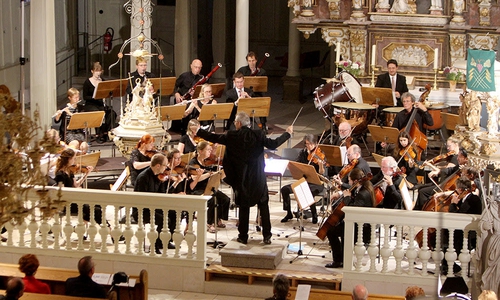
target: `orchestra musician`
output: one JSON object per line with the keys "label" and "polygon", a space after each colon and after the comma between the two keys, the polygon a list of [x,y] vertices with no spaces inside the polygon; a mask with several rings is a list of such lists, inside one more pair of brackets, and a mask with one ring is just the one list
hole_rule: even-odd
{"label": "orchestra musician", "polygon": [[[396,160],[391,156],[387,156],[382,159],[381,164],[381,171],[370,180],[374,186],[375,190],[375,194],[377,205],[377,207],[396,209],[402,207],[402,197],[401,192],[399,186],[403,178],[398,172],[398,166]],[[380,195],[383,198],[379,199]]]}
{"label": "orchestra musician", "polygon": [[401,130],[407,126],[412,126],[408,122],[412,113],[414,109],[417,109],[417,112],[415,116],[415,120],[417,123],[421,132],[425,132],[423,126],[425,124],[430,126],[434,125],[432,117],[428,111],[426,106],[421,102],[416,102],[416,99],[414,95],[408,92],[402,94],[401,98],[404,109],[400,112],[396,114],[392,127],[396,128],[399,130]]}
{"label": "orchestra musician", "polygon": [[398,143],[395,149],[394,154],[397,161],[397,165],[406,175],[406,180],[413,184],[417,184],[417,171],[419,170],[417,162],[417,155],[416,151],[415,146],[411,143],[412,139],[408,133],[404,131],[401,131],[398,137]]}
{"label": "orchestra musician", "polygon": [[152,73],[147,71],[148,63],[147,59],[143,57],[137,57],[135,62],[136,66],[136,71],[130,73],[130,77],[129,83],[127,88],[127,92],[129,96],[130,101],[132,101],[132,89],[136,86],[138,79],[140,84],[140,85],[144,87],[147,79],[157,77]]}
{"label": "orchestra musician", "polygon": [[[339,201],[343,201],[345,206],[370,207],[375,207],[375,198],[372,184],[369,180],[365,180],[360,185],[356,187],[351,191],[347,189],[343,191],[343,198]],[[331,247],[333,259],[332,263],[325,265],[326,268],[343,268],[344,234],[345,222],[344,224],[343,218],[338,225],[330,227],[327,232],[327,236]],[[349,184],[351,187],[358,181],[364,179],[366,175],[360,168],[354,168],[348,176]],[[366,240],[370,238],[370,228],[369,224],[363,224],[363,242],[370,242]],[[357,236],[357,227],[356,225],[354,236]]]}
{"label": "orchestra musician", "polygon": [[437,163],[444,160],[447,164],[443,167],[449,168],[453,167],[459,164],[458,159],[458,155],[460,147],[459,144],[460,141],[454,137],[449,137],[446,144],[447,149],[448,153],[439,156],[423,163],[425,165],[427,165],[433,169],[428,175],[431,178],[438,176],[441,170],[433,165]]}
{"label": "orchestra musician", "polygon": [[[203,105],[213,104],[217,104],[217,100],[213,99],[212,90],[212,86],[209,84],[205,84],[201,86],[200,96],[197,100],[193,100],[189,105],[185,112],[183,117],[189,120],[198,119]],[[214,120],[206,120],[202,121],[199,121],[202,129],[210,131],[216,129],[212,126],[214,126]],[[189,123],[188,126],[189,129]]]}
{"label": "orchestra musician", "polygon": [[[324,173],[324,154],[321,150],[317,145],[316,137],[312,134],[306,134],[303,139],[305,148],[301,150],[296,160],[298,162],[311,165],[315,167],[317,173],[324,174],[320,171],[322,168]],[[281,190],[281,194],[283,199],[283,210],[287,212],[287,215],[281,220],[281,224],[287,222],[293,218],[291,210],[290,195],[293,191],[290,183],[289,185],[282,186]],[[310,189],[313,196],[319,195],[324,189],[324,185],[319,185],[308,183]],[[318,220],[317,209],[314,203],[310,208],[312,215],[312,223],[317,224]]]}
{"label": "orchestra musician", "polygon": [[239,233],[237,241],[247,245],[248,237],[249,217],[250,207],[257,205],[261,216],[263,240],[264,244],[270,244],[272,235],[269,208],[269,197],[266,176],[264,170],[265,165],[264,160],[264,147],[271,149],[275,149],[288,140],[293,132],[293,126],[289,126],[281,136],[275,139],[267,138],[262,130],[254,130],[250,129],[250,117],[244,112],[240,112],[236,115],[235,122],[235,126],[236,130],[231,130],[223,134],[214,134],[201,130],[197,131],[197,135],[212,142],[226,145],[226,150],[223,163],[226,176],[225,180],[233,189],[235,197],[235,203],[240,207],[238,229]]}
{"label": "orchestra musician", "polygon": [[[162,193],[166,193],[168,181],[160,179],[158,175],[163,173],[168,166],[167,159],[163,153],[155,153],[152,157],[148,167],[138,175],[134,189],[134,191],[141,192]],[[155,254],[161,254],[161,249],[163,249],[163,243],[160,238],[160,234],[163,228],[164,220],[163,209],[155,209],[154,214],[154,222],[157,226],[156,230],[158,234],[155,244]],[[142,210],[144,224],[145,223],[150,223],[151,213],[149,207]],[[169,228],[172,233],[175,228],[175,221],[171,222],[175,219],[175,211],[168,210],[169,226],[173,224],[174,228]],[[134,207],[132,214],[135,220],[138,220],[138,209]],[[175,246],[169,240],[168,249],[175,249]]]}
{"label": "orchestra musician", "polygon": [[391,59],[387,61],[387,66],[388,72],[381,74],[377,76],[377,80],[375,86],[376,87],[392,88],[394,94],[397,101],[396,106],[403,106],[401,101],[401,97],[404,93],[408,92],[408,89],[406,81],[406,77],[396,72],[398,68],[398,63],[395,59]]}
{"label": "orchestra musician", "polygon": [[67,127],[73,114],[79,113],[78,103],[80,102],[80,95],[79,91],[75,88],[70,88],[67,92],[69,102],[62,109],[58,110],[54,116],[54,123],[60,123],[59,132],[59,137],[63,137],[65,144],[72,148],[79,150],[83,154],[87,153],[89,146],[85,138],[84,130],[80,129],[68,130]]}
{"label": "orchestra musician", "polygon": [[[460,148],[458,152],[457,161],[458,159],[458,165],[451,167],[440,169],[439,172],[440,177],[444,179],[439,182],[441,184],[452,175],[458,174],[459,170],[467,164],[468,160],[468,153],[464,148]],[[434,191],[438,188],[433,185],[420,188],[418,192],[418,196],[417,200],[415,204],[414,210],[421,210],[429,199],[434,193]]]}
{"label": "orchestra musician", "polygon": [[[198,59],[194,59],[190,65],[190,71],[185,72],[180,75],[177,79],[174,88],[175,94],[175,103],[178,104],[189,99],[184,99],[183,97],[199,80],[203,78],[203,75],[200,74],[202,67],[202,62]],[[170,128],[171,131],[178,132],[184,134],[186,130],[189,119],[183,118],[182,120],[178,120],[172,121],[172,125]]]}
{"label": "orchestra musician", "polygon": [[191,119],[188,123],[186,134],[182,135],[179,141],[177,148],[182,154],[190,153],[196,151],[196,147],[200,138],[196,137],[196,132],[200,126],[200,125],[199,121],[195,119]]}
{"label": "orchestra musician", "polygon": [[[349,122],[346,121],[342,122],[338,125],[338,135],[335,136],[332,141],[332,144],[338,146],[342,146],[346,147],[346,149],[350,147],[353,143],[351,135],[352,131],[352,128]],[[343,167],[337,166],[331,166],[327,168],[328,172],[328,176],[333,176],[339,173],[342,168]],[[344,161],[344,159],[341,160]]]}
{"label": "orchestra musician", "polygon": [[[262,68],[258,68],[257,65],[258,59],[256,54],[252,51],[251,51],[246,55],[246,59],[248,64],[249,65],[240,67],[237,72],[241,73],[245,76],[266,76],[266,71]],[[261,122],[263,130],[266,131],[269,129],[266,124],[267,124],[267,117],[260,117]],[[263,97],[264,95],[263,93],[259,92],[254,92],[255,97]]]}
{"label": "orchestra musician", "polygon": [[[361,170],[365,174],[371,173],[371,170],[367,162],[361,156],[361,148],[355,144],[350,146],[347,150],[347,157],[349,164],[356,162],[353,167]],[[351,187],[348,181],[348,177],[346,176],[341,179],[338,175],[334,175],[332,179],[342,190],[348,189]],[[340,190],[337,195],[333,195],[333,198],[342,196],[342,193]]]}
{"label": "orchestra musician", "polygon": [[[217,171],[219,165],[211,165],[207,164],[207,160],[211,156],[212,150],[212,146],[207,141],[203,141],[197,144],[197,155],[187,163],[193,168],[196,168],[196,174],[188,180],[190,194],[200,195],[204,194],[206,188],[212,171]],[[207,231],[211,233],[215,233],[215,226],[222,228],[226,227],[222,220],[228,220],[228,214],[229,210],[230,198],[220,190],[217,190],[212,198],[207,203],[208,207],[207,214]],[[216,205],[215,201],[217,201],[217,217],[215,217],[215,209]]]}
{"label": "orchestra musician", "polygon": [[233,80],[234,88],[230,89],[226,91],[226,103],[235,103],[231,113],[230,118],[226,121],[226,125],[225,130],[234,129],[234,122],[237,110],[239,99],[244,98],[251,98],[254,96],[253,91],[247,88],[244,88],[244,77],[242,73],[236,72],[233,76]]}
{"label": "orchestra musician", "polygon": [[155,145],[154,144],[155,140],[154,137],[148,134],[144,134],[141,138],[137,144],[135,149],[131,153],[129,161],[130,177],[132,186],[135,186],[136,179],[141,172],[150,166],[151,156],[156,152],[154,149]]}

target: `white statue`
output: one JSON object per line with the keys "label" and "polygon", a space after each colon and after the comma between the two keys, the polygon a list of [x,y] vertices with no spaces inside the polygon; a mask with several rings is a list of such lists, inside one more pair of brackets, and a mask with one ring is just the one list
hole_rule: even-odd
{"label": "white statue", "polygon": [[392,7],[391,6],[390,12],[404,14],[409,12],[409,9],[408,0],[395,0]]}
{"label": "white statue", "polygon": [[431,0],[431,5],[430,9],[433,10],[442,10],[442,0]]}
{"label": "white statue", "polygon": [[462,14],[462,13],[464,9],[464,1],[462,0],[454,0],[453,3],[453,10],[455,14]]}
{"label": "white statue", "polygon": [[476,271],[479,276],[480,274],[480,286],[481,290],[491,290],[500,295],[500,218],[499,201],[497,201],[488,197],[487,207],[484,209],[479,222],[479,229],[480,229],[477,241],[477,266]]}
{"label": "white statue", "polygon": [[460,109],[459,114],[462,120],[466,122],[469,130],[474,131],[480,131],[480,116],[482,108],[482,104],[480,99],[475,91],[472,91],[464,96],[460,95],[460,99],[462,102],[462,106]]}
{"label": "white statue", "polygon": [[497,121],[499,116],[500,100],[497,96],[493,96],[495,97],[489,97],[486,102],[486,106],[488,114],[487,128],[489,137],[490,136],[496,136],[498,132],[498,125]]}
{"label": "white statue", "polygon": [[380,9],[386,9],[390,8],[389,0],[379,0],[377,4],[376,3],[375,8]]}
{"label": "white statue", "polygon": [[356,9],[361,9],[362,7],[362,1],[360,0],[353,0],[353,8]]}

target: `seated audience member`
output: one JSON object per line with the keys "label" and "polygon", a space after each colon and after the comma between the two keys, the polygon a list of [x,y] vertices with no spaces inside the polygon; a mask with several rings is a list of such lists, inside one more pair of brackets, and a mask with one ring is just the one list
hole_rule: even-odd
{"label": "seated audience member", "polygon": [[494,291],[488,290],[483,290],[481,294],[478,296],[478,300],[496,300],[498,299],[496,293]]}
{"label": "seated audience member", "polygon": [[196,151],[196,147],[200,138],[196,137],[196,133],[200,125],[199,121],[195,119],[192,119],[188,122],[186,134],[181,137],[177,147],[181,154],[191,153]]}
{"label": "seated audience member", "polygon": [[405,294],[405,300],[413,300],[418,299],[423,296],[425,296],[425,292],[424,291],[421,287],[415,286],[411,286],[407,288]]}
{"label": "seated audience member", "polygon": [[49,285],[36,279],[34,276],[40,264],[36,256],[32,254],[25,254],[20,258],[18,262],[20,271],[25,274],[25,277],[22,279],[24,283],[25,288],[24,289],[25,292],[34,293],[47,294],[51,294],[51,291]]}
{"label": "seated audience member", "polygon": [[0,300],[16,300],[20,298],[21,298],[24,293],[24,283],[22,279],[18,277],[13,277],[7,282],[6,293],[4,297],[4,295],[0,295]]}
{"label": "seated audience member", "polygon": [[355,300],[367,300],[368,298],[368,292],[365,286],[358,284],[353,288],[352,295],[352,299]]}
{"label": "seated audience member", "polygon": [[131,184],[135,187],[136,180],[138,175],[150,165],[151,158],[154,153],[154,144],[155,140],[154,137],[148,134],[144,134],[141,138],[137,144],[136,149],[132,150],[129,161],[130,175]]}
{"label": "seated audience member", "polygon": [[107,293],[104,287],[93,281],[92,277],[95,271],[95,265],[93,260],[91,256],[85,256],[79,260],[78,265],[79,277],[67,278],[65,289],[66,295],[71,296],[93,298],[107,298]]}
{"label": "seated audience member", "polygon": [[265,299],[266,300],[286,300],[288,296],[289,292],[289,289],[290,285],[289,280],[286,275],[282,274],[283,273],[280,273],[276,274],[272,281],[273,285],[273,296]]}
{"label": "seated audience member", "polygon": [[[217,166],[207,164],[207,160],[211,157],[212,147],[207,141],[202,141],[197,146],[197,155],[189,163],[190,166],[196,168],[196,175],[193,175],[189,182],[190,194],[200,195],[204,194],[212,172],[217,170]],[[226,227],[222,220],[228,220],[228,214],[229,210],[230,198],[220,190],[217,190],[214,196],[207,203],[208,207],[207,214],[207,230],[211,233],[215,233],[215,226],[222,228]],[[217,217],[215,217],[215,199],[216,197],[217,205]]]}

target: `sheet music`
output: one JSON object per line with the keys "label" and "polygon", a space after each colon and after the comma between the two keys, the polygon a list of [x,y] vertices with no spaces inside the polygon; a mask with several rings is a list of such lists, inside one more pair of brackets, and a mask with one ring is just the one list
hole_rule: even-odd
{"label": "sheet music", "polygon": [[399,186],[401,193],[404,205],[405,205],[406,210],[412,210],[413,208],[413,200],[410,194],[406,183],[406,179],[403,179],[400,184]]}
{"label": "sheet music", "polygon": [[299,284],[297,287],[296,293],[295,300],[305,300],[309,299],[310,292],[311,288],[311,285]]}
{"label": "sheet music", "polygon": [[300,209],[305,209],[314,204],[315,202],[314,198],[307,182],[305,179],[300,179],[303,181],[298,185],[294,187],[293,188],[294,194],[299,205]]}
{"label": "sheet music", "polygon": [[92,280],[99,284],[103,285],[107,285],[111,284],[110,281],[111,280],[112,282],[111,274],[101,273],[94,273],[92,276]]}
{"label": "sheet music", "polygon": [[283,175],[287,168],[289,161],[289,160],[284,159],[280,159],[268,158],[270,159],[265,159],[265,170],[264,170],[266,174],[270,173],[271,174],[279,174]]}
{"label": "sheet music", "polygon": [[345,146],[341,146],[340,149],[342,161],[342,165],[347,165],[349,162],[347,156],[347,147]]}
{"label": "sheet music", "polygon": [[392,93],[393,97],[393,101],[395,108],[397,105],[397,101],[395,92]]}

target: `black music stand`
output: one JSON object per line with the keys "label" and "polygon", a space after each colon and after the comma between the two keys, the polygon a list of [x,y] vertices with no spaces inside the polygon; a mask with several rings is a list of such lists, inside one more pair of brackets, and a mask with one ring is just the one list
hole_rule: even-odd
{"label": "black music stand", "polygon": [[244,112],[248,114],[252,119],[252,130],[255,123],[255,117],[267,117],[269,114],[271,99],[270,97],[255,97],[253,98],[240,98],[238,104],[238,108],[237,112]]}
{"label": "black music stand", "polygon": [[254,93],[255,92],[263,92],[261,93],[267,92],[268,88],[268,77],[266,76],[245,76],[244,79],[244,87],[247,88],[252,89]]}
{"label": "black music stand", "polygon": [[105,112],[103,111],[98,111],[94,112],[87,112],[77,113],[73,114],[68,125],[66,129],[71,130],[84,129],[85,134],[85,138],[87,142],[89,141],[88,132],[88,128],[100,127],[104,120]]}
{"label": "black music stand", "polygon": [[[392,143],[398,143],[399,130],[397,128],[391,127],[382,126],[374,125],[368,125],[368,128],[374,141],[374,142],[384,142],[387,144]],[[385,156],[387,156],[387,148],[386,146],[385,152]],[[374,143],[374,148],[376,145],[376,143]]]}
{"label": "black music stand", "polygon": [[162,106],[160,108],[160,113],[161,119],[162,121],[166,121],[168,122],[176,120],[180,120],[183,118],[185,110],[186,110],[186,106],[182,104],[178,104],[180,105]]}
{"label": "black music stand", "polygon": [[[225,83],[217,83],[215,84],[209,84],[212,88],[212,92],[213,98],[218,98],[222,97],[222,95],[225,89],[226,85]],[[204,95],[200,95],[201,87],[204,85],[198,85],[197,87],[196,85],[195,91],[193,95],[193,98],[202,98],[203,96]]]}
{"label": "black music stand", "polygon": [[215,130],[215,121],[220,120],[229,119],[232,110],[235,104],[232,103],[220,103],[215,104],[211,104],[203,105],[201,109],[200,114],[198,117],[198,121],[203,121],[214,120],[214,132]]}
{"label": "black music stand", "polygon": [[[296,257],[289,261],[291,265],[295,260],[303,255],[302,246],[302,232],[301,228],[303,227],[303,211],[316,203],[309,187],[308,183],[304,177],[303,177],[291,185],[293,192],[301,213],[299,220],[299,248]],[[316,255],[324,258],[324,255]],[[309,254],[304,257],[306,258],[311,254]]]}
{"label": "black music stand", "polygon": [[219,188],[222,176],[222,171],[218,171],[218,172],[211,174],[204,192],[203,195],[208,196],[212,196],[214,201],[214,217],[215,238],[213,242],[207,242],[207,245],[212,245],[213,249],[221,248],[225,246],[225,243],[219,242],[217,239],[217,235],[218,231],[217,226],[218,219],[217,218],[217,210],[218,204],[216,194]]}
{"label": "black music stand", "polygon": [[[110,98],[110,103],[109,107],[113,112],[113,107],[112,103],[113,97],[123,97],[126,93],[128,83],[128,79],[117,79],[115,80],[111,80],[103,81],[99,82],[94,91],[93,98],[96,99],[103,99]],[[112,130],[115,122],[114,115],[111,111],[111,121],[110,130]],[[121,108],[121,112],[124,110]]]}

